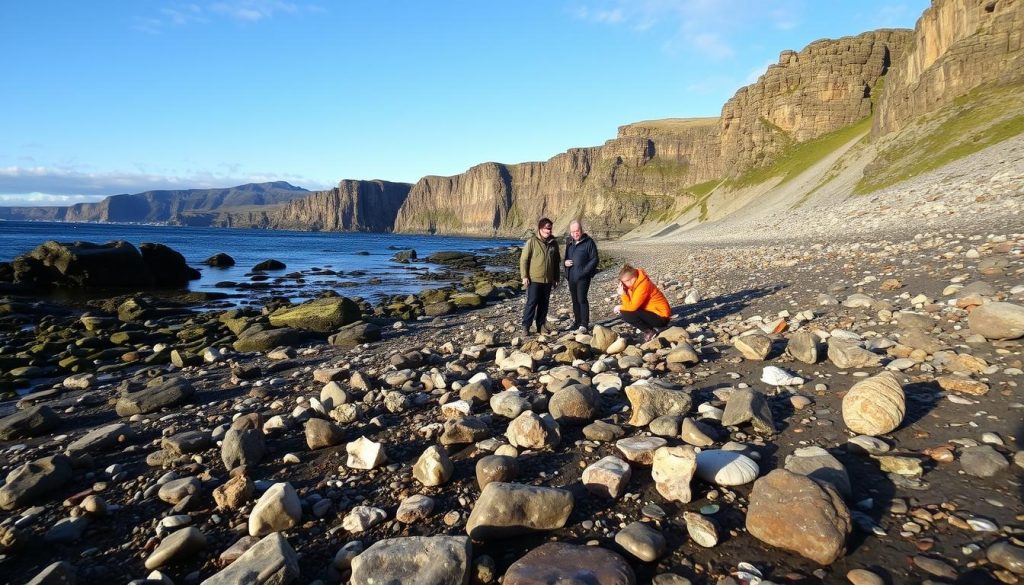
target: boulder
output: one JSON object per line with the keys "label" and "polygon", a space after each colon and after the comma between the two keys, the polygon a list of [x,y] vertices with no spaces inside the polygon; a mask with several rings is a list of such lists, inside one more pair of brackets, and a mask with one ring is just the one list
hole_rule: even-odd
{"label": "boulder", "polygon": [[576,545],[559,542],[549,542],[535,548],[519,559],[508,568],[502,580],[503,585],[577,584],[598,585],[636,585],[636,577],[631,567],[621,555],[597,546]]}
{"label": "boulder", "polygon": [[443,448],[436,445],[427,448],[419,458],[413,468],[413,477],[426,486],[437,486],[446,483],[451,477],[454,472],[454,465]]}
{"label": "boulder", "polygon": [[17,257],[12,263],[15,282],[48,288],[146,288],[154,286],[154,277],[138,249],[127,241],[113,241],[102,245],[88,242],[61,243],[54,241],[47,241],[25,255]]}
{"label": "boulder", "polygon": [[72,478],[72,469],[70,459],[63,455],[54,455],[30,462],[17,467],[8,474],[4,485],[0,487],[0,509],[7,510],[12,510],[28,504],[61,487]]}
{"label": "boulder", "polygon": [[554,530],[564,526],[574,506],[574,499],[571,492],[561,489],[500,482],[490,482],[483,490],[475,504],[468,520],[466,528],[467,534],[475,540],[485,540],[510,537],[535,532]]}
{"label": "boulder", "polygon": [[361,314],[358,304],[346,297],[330,297],[311,300],[296,306],[283,307],[269,314],[269,322],[276,327],[290,327],[294,329],[313,331],[320,333],[328,333],[355,322],[361,318]]}
{"label": "boulder", "polygon": [[885,372],[879,375],[863,380],[854,385],[842,399],[842,412],[844,421],[850,430],[859,434],[875,436],[893,431],[901,424],[906,411],[905,397],[900,383],[892,372]]}
{"label": "boulder", "polygon": [[247,352],[268,351],[277,347],[297,345],[306,339],[307,333],[288,327],[273,329],[259,329],[255,327],[248,327],[243,332],[233,344],[234,350],[243,353]]}
{"label": "boulder", "polygon": [[201,275],[198,271],[188,266],[183,255],[167,246],[159,243],[141,243],[139,249],[144,262],[153,276],[154,286],[162,288],[177,288],[186,286],[190,280],[199,279]]}
{"label": "boulder", "polygon": [[860,347],[855,343],[837,339],[831,339],[828,345],[828,357],[838,369],[850,369],[876,367],[880,365],[880,356]]}
{"label": "boulder", "polygon": [[357,321],[344,326],[336,333],[328,338],[329,344],[345,348],[352,348],[358,345],[379,341],[382,339],[382,335],[381,328],[374,324],[361,321]]}
{"label": "boulder", "polygon": [[248,519],[248,531],[250,536],[262,537],[273,532],[280,532],[299,525],[302,515],[302,509],[300,500],[295,490],[289,483],[281,482],[274,484],[264,492],[252,509]]}
{"label": "boulder", "polygon": [[600,496],[616,499],[624,493],[631,476],[631,468],[627,462],[617,457],[609,455],[585,468],[582,475],[582,482],[590,493]]}
{"label": "boulder", "polygon": [[440,535],[436,536],[414,536],[379,540],[352,560],[351,585],[374,585],[383,583],[394,584],[404,583],[422,585],[465,585],[469,583],[472,557],[470,540],[464,537]]}
{"label": "boulder", "polygon": [[217,253],[203,261],[203,264],[213,267],[220,268],[227,268],[235,265],[235,260],[229,255],[225,253]]}
{"label": "boulder", "polygon": [[772,342],[771,338],[764,334],[756,333],[754,334],[742,335],[734,339],[733,343],[736,348],[746,359],[751,360],[762,361],[766,359],[770,353],[772,348]]}
{"label": "boulder", "polygon": [[628,386],[625,391],[632,408],[632,415],[628,424],[639,427],[645,426],[658,417],[668,415],[685,415],[690,409],[692,405],[692,399],[689,393],[683,390],[645,381]]}
{"label": "boulder", "polygon": [[558,423],[548,414],[539,415],[531,411],[525,411],[509,424],[505,435],[513,446],[532,449],[554,448],[561,442],[561,432]]}
{"label": "boulder", "polygon": [[298,580],[300,575],[297,555],[285,538],[279,532],[273,532],[255,544],[226,568],[205,580],[199,585],[287,585]]}
{"label": "boulder", "polygon": [[560,424],[575,425],[581,425],[591,423],[597,416],[600,409],[600,393],[588,384],[573,384],[556,391],[549,400],[548,409],[554,420]]}
{"label": "boulder", "polygon": [[824,449],[816,446],[797,448],[793,454],[787,456],[785,462],[785,469],[794,473],[807,476],[820,483],[831,485],[841,495],[847,499],[852,498],[852,485],[847,471],[841,462]]}
{"label": "boulder", "polygon": [[252,271],[284,270],[287,266],[284,263],[274,259],[267,259],[269,260],[262,261],[253,266]]}
{"label": "boulder", "polygon": [[136,414],[144,414],[157,411],[162,408],[175,405],[186,401],[194,395],[195,391],[193,387],[185,378],[176,376],[159,376],[149,381],[144,389],[134,392],[126,392],[119,397],[115,406],[115,411],[119,416],[126,417]]}
{"label": "boulder", "polygon": [[973,333],[981,335],[990,340],[1008,340],[1024,337],[1024,306],[1005,302],[994,302],[982,305],[972,310],[968,317],[968,325]]}
{"label": "boulder", "polygon": [[755,482],[750,495],[746,521],[747,530],[752,536],[766,543],[798,554],[822,565],[829,565],[844,554],[846,540],[851,531],[850,513],[839,494],[828,484],[822,485],[807,477],[781,469],[777,469]]}
{"label": "boulder", "polygon": [[60,425],[62,419],[47,405],[36,405],[20,411],[0,419],[0,440],[7,440],[37,436],[44,434]]}
{"label": "boulder", "polygon": [[64,452],[70,457],[75,457],[84,454],[107,450],[127,442],[134,438],[134,433],[128,424],[122,423],[112,423],[91,430],[84,435],[67,446]]}
{"label": "boulder", "polygon": [[766,397],[762,392],[749,388],[734,390],[728,398],[721,422],[722,426],[738,426],[749,421],[757,434],[770,435],[775,432],[773,416]]}
{"label": "boulder", "polygon": [[823,348],[820,338],[815,334],[808,331],[798,331],[787,341],[786,353],[795,359],[808,364],[815,364],[821,359]]}

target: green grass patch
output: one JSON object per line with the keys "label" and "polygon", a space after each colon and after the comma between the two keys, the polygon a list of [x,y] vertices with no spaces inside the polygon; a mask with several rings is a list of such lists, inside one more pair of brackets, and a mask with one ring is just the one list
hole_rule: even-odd
{"label": "green grass patch", "polygon": [[954,103],[925,118],[913,127],[904,130],[905,138],[897,137],[893,143],[883,149],[865,170],[865,175],[853,190],[855,194],[870,193],[938,168],[990,146],[1023,133],[1024,127],[1024,82],[1006,86],[977,88],[966,95],[956,99]]}
{"label": "green grass patch", "polygon": [[816,139],[789,146],[773,164],[766,166],[753,168],[737,178],[726,182],[730,188],[740,188],[758,184],[781,175],[783,183],[799,175],[840,147],[861,134],[866,134],[870,129],[872,120],[869,116],[857,122]]}

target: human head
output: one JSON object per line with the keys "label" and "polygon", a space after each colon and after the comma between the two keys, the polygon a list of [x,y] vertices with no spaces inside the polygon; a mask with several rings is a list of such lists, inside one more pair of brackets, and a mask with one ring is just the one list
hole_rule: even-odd
{"label": "human head", "polygon": [[550,236],[553,224],[552,220],[546,217],[540,219],[537,225],[538,232],[542,237],[546,237]]}
{"label": "human head", "polygon": [[619,276],[619,281],[626,286],[632,286],[637,278],[638,270],[627,263],[620,269]]}
{"label": "human head", "polygon": [[571,237],[574,241],[578,241],[581,239],[583,232],[581,223],[579,220],[575,220],[570,223],[569,228],[569,233]]}

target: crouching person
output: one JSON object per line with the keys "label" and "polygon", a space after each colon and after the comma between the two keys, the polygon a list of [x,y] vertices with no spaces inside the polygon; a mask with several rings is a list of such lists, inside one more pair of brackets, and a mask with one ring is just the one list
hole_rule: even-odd
{"label": "crouching person", "polygon": [[625,322],[642,331],[644,342],[650,341],[658,334],[658,330],[669,324],[671,309],[665,296],[650,279],[645,271],[626,264],[620,269],[618,287],[621,303],[614,308],[614,312]]}

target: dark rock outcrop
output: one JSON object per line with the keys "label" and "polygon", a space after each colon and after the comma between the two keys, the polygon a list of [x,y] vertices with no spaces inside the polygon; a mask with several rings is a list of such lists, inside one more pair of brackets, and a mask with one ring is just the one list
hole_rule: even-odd
{"label": "dark rock outcrop", "polygon": [[179,287],[187,285],[188,281],[199,277],[199,273],[187,265],[181,254],[162,244],[142,244],[142,252],[127,241],[116,241],[100,244],[85,242],[63,243],[49,240],[28,253],[18,257],[12,263],[15,282],[42,288],[122,288]]}

